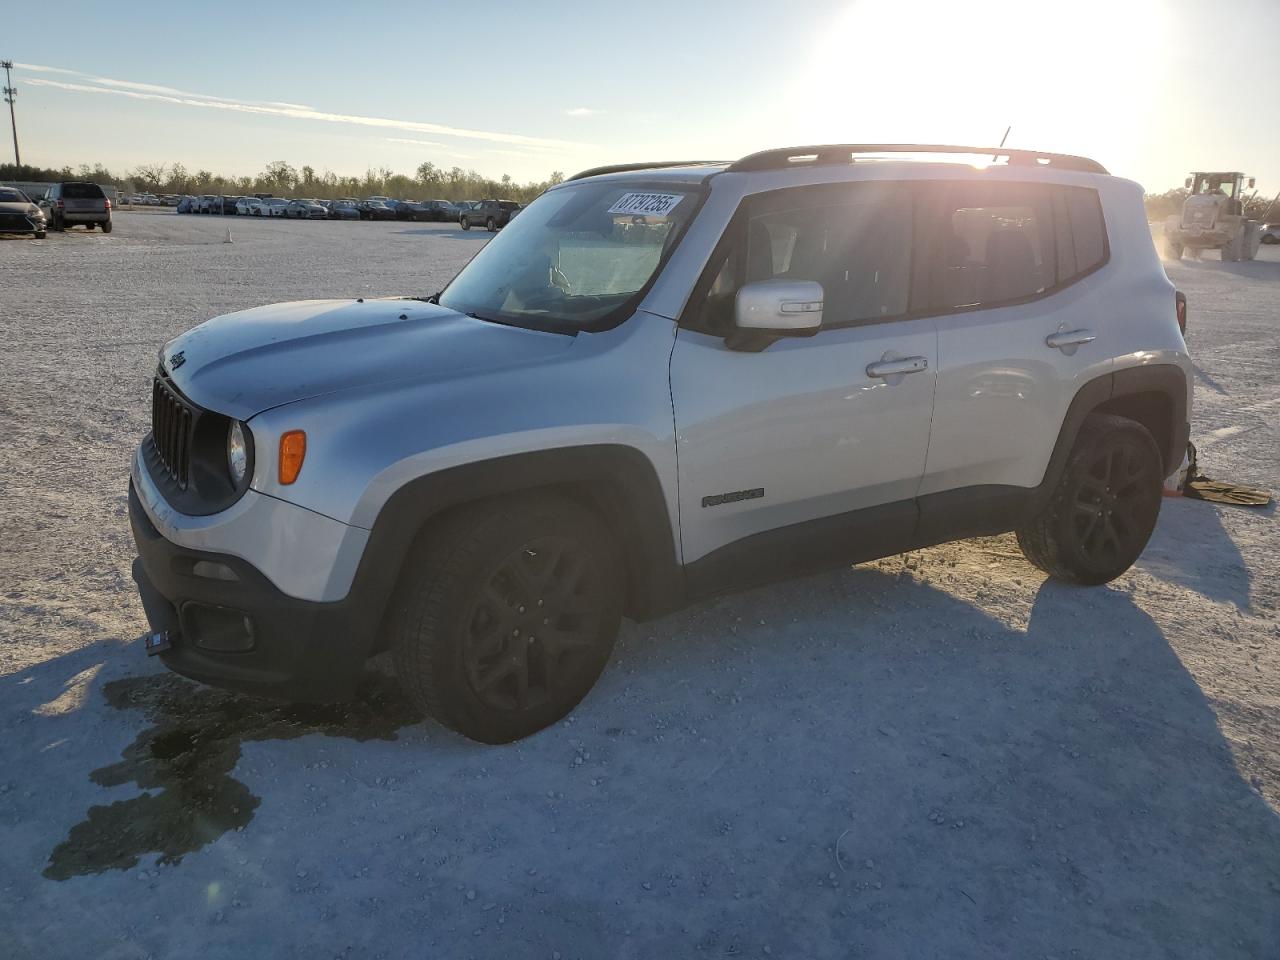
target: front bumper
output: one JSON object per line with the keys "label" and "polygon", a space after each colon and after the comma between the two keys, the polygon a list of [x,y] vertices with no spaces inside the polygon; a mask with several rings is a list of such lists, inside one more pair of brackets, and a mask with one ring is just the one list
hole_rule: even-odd
{"label": "front bumper", "polygon": [[131,481],[129,491],[130,523],[139,554],[133,565],[133,573],[152,632],[168,631],[171,647],[159,655],[167,667],[190,679],[253,694],[303,702],[327,702],[350,698],[362,664],[372,650],[381,619],[382,601],[378,591],[354,591],[341,602],[306,601],[286,595],[255,567],[242,558],[179,546],[166,539],[148,518]]}

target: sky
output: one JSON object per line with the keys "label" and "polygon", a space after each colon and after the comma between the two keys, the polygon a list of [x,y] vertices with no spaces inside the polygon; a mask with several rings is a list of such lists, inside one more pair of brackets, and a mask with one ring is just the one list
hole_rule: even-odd
{"label": "sky", "polygon": [[[526,181],[605,163],[669,159],[732,159],[768,147],[827,142],[997,143],[1010,126],[1008,146],[1084,154],[1157,193],[1178,185],[1192,169],[1240,169],[1257,177],[1259,191],[1280,191],[1280,0],[710,0],[447,2],[282,3],[64,2],[47,19],[28,4],[0,0],[0,59],[14,60],[18,129],[23,162],[44,167],[100,163],[116,172],[161,162],[232,175],[254,174],[276,159],[351,176],[379,166],[410,174],[423,160]],[[9,138],[0,135],[0,162],[13,159]]]}

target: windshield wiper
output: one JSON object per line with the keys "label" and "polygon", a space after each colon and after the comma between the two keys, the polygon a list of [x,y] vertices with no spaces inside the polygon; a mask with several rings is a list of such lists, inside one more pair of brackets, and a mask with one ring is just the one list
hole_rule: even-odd
{"label": "windshield wiper", "polygon": [[415,296],[405,298],[411,300],[438,305],[439,303],[439,292],[425,297]]}

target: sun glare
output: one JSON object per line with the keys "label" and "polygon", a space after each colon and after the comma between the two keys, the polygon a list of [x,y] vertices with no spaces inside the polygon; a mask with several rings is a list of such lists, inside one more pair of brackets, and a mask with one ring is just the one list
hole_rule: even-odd
{"label": "sun glare", "polygon": [[781,114],[792,117],[792,142],[936,142],[984,145],[997,143],[1008,125],[1013,128],[1007,145],[1093,155],[1120,173],[1138,156],[1151,118],[1150,86],[1157,82],[1155,57],[1161,45],[1162,0],[1077,0],[1069,5],[1028,0],[861,0],[821,31],[807,57],[808,67],[787,92]]}

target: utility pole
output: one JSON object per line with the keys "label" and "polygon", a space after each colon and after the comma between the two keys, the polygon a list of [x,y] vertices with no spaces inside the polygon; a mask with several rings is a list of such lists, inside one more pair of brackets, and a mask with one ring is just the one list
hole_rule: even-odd
{"label": "utility pole", "polygon": [[17,91],[12,84],[10,71],[13,67],[13,62],[8,60],[0,61],[0,65],[6,73],[6,82],[3,88],[5,101],[9,105],[15,157],[15,164],[20,167],[21,163],[16,129],[15,102]]}

